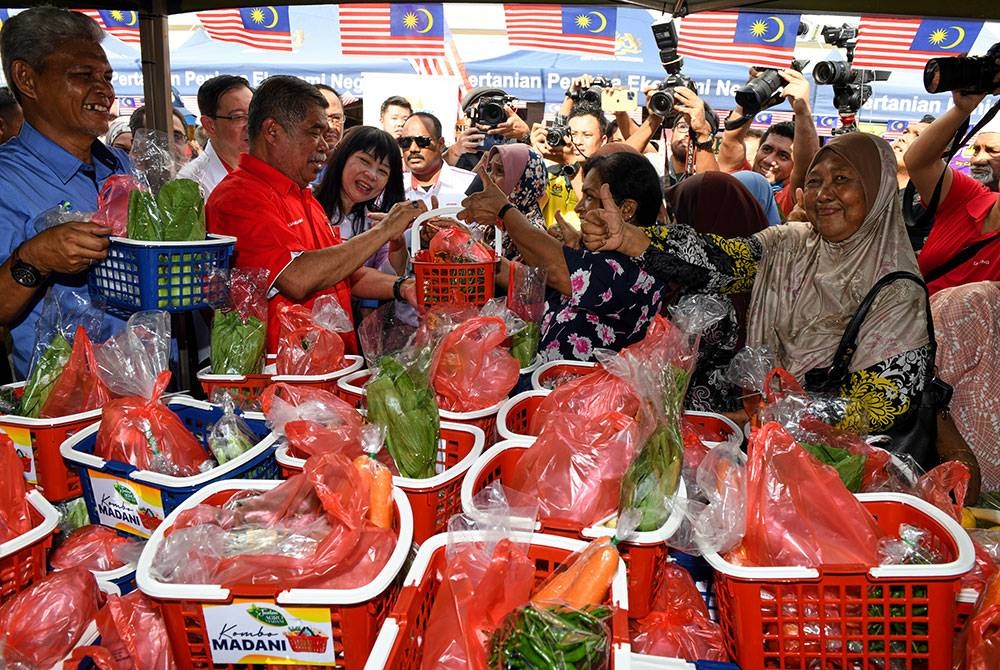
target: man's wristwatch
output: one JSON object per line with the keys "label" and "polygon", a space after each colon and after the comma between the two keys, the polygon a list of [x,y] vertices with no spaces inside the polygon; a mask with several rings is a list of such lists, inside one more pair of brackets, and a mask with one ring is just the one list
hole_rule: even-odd
{"label": "man's wristwatch", "polygon": [[38,288],[45,280],[47,276],[35,267],[21,260],[19,254],[20,246],[14,250],[11,259],[10,271],[13,278],[20,285],[30,288]]}
{"label": "man's wristwatch", "polygon": [[404,298],[401,292],[401,287],[403,283],[409,279],[409,277],[404,275],[396,278],[393,285],[393,296],[395,300],[403,302]]}
{"label": "man's wristwatch", "polygon": [[692,137],[692,141],[695,147],[700,150],[705,150],[710,151],[714,149],[715,139],[715,134],[709,136],[709,138],[703,142],[698,141],[697,137]]}

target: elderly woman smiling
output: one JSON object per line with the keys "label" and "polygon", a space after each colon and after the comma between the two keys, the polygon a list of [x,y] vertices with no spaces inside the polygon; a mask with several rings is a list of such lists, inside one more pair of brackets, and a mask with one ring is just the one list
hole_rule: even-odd
{"label": "elderly woman smiling", "polygon": [[[626,222],[612,209],[590,212],[583,222],[584,243],[590,248],[624,252],[661,280],[681,284],[690,291],[737,292],[752,288],[747,337],[748,346],[768,346],[776,355],[778,364],[803,381],[809,371],[829,367],[848,322],[879,277],[900,270],[919,274],[896,200],[895,159],[888,143],[874,136],[857,132],[837,137],[818,152],[808,170],[804,187],[804,208],[809,221],[770,227],[747,238],[728,239],[700,234],[683,224],[642,231]],[[896,281],[880,293],[862,326],[847,382],[837,392],[851,400],[851,426],[867,433],[891,433],[914,420],[930,357],[925,304],[921,288],[909,281]]]}
{"label": "elderly woman smiling", "polygon": [[[512,204],[481,163],[477,170],[484,184],[484,190],[465,199],[459,218],[469,223],[493,224],[503,227],[527,264],[545,268],[550,289],[541,327],[540,353],[547,359],[592,360],[595,348],[618,350],[643,338],[653,316],[659,313],[664,286],[627,255],[615,251],[595,252],[566,246],[530,221]],[[621,151],[592,157],[583,166],[583,196],[575,210],[581,216],[592,210],[614,207],[624,221],[641,229],[654,225],[662,204],[662,196],[657,175],[649,161],[636,152]]]}

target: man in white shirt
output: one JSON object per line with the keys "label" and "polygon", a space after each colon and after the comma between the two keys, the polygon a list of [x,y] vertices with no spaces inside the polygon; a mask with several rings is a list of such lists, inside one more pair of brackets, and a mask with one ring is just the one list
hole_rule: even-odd
{"label": "man in white shirt", "polygon": [[249,106],[253,93],[246,78],[230,75],[220,75],[210,79],[200,86],[198,93],[198,105],[201,113],[200,122],[209,138],[205,150],[200,156],[189,163],[178,173],[178,177],[191,179],[200,182],[206,202],[213,189],[237,166],[240,154],[249,151],[247,126]]}
{"label": "man in white shirt", "polygon": [[421,200],[431,206],[431,198],[436,196],[439,207],[458,206],[466,196],[465,192],[474,178],[475,173],[448,165],[443,158],[444,146],[441,123],[432,113],[416,112],[408,118],[402,129],[402,136],[398,138],[402,153],[404,165],[410,173],[403,177],[407,188],[405,197],[410,200]]}

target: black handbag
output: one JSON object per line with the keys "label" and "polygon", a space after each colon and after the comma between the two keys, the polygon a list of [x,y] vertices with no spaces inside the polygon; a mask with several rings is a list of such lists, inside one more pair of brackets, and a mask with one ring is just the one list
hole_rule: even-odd
{"label": "black handbag", "polygon": [[937,444],[937,413],[946,412],[952,395],[952,387],[936,377],[934,364],[937,348],[927,286],[921,278],[910,272],[898,271],[887,274],[878,280],[861,303],[848,325],[836,352],[831,367],[809,370],[805,375],[805,388],[811,392],[836,392],[848,382],[850,376],[849,367],[854,354],[858,348],[857,339],[862,325],[874,301],[881,290],[893,282],[900,280],[912,281],[920,286],[924,291],[930,354],[923,390],[917,402],[913,402],[906,413],[898,417],[890,430],[884,434],[891,438],[890,450],[897,453],[909,455],[926,471],[939,463]]}

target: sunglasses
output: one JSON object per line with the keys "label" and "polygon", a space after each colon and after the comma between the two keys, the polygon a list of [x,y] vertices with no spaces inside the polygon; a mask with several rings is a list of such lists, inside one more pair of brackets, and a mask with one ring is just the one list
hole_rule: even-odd
{"label": "sunglasses", "polygon": [[416,143],[418,148],[425,149],[432,145],[433,140],[429,137],[425,136],[414,136],[410,137],[402,137],[398,138],[398,145],[404,150],[408,150],[414,142]]}

